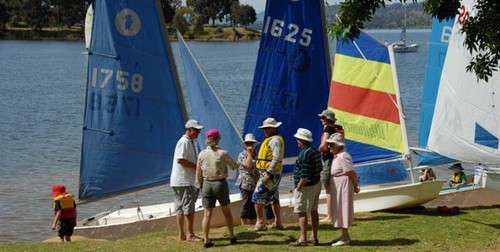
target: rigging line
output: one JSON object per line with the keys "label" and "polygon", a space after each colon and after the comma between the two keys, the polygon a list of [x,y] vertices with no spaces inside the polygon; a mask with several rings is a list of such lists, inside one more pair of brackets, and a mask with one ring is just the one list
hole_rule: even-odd
{"label": "rigging line", "polygon": [[[231,125],[239,137],[241,142],[242,141],[243,141],[241,134],[239,132],[236,127],[234,122],[230,116],[229,115],[226,109],[218,96],[203,71],[200,71],[208,86],[211,91],[226,115],[231,124]],[[196,65],[200,70],[202,69],[193,54],[189,47],[187,45],[185,41],[179,31],[177,31],[177,33],[178,39],[184,43],[187,50]]]}

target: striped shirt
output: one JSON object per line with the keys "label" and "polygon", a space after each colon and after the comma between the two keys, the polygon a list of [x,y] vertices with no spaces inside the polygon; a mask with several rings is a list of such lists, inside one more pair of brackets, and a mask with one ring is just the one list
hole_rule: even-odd
{"label": "striped shirt", "polygon": [[307,146],[302,149],[296,161],[295,166],[293,172],[294,180],[294,184],[296,188],[301,178],[307,178],[308,180],[305,186],[311,186],[317,184],[320,180],[320,174],[322,170],[321,154],[317,149],[310,147],[312,146]]}

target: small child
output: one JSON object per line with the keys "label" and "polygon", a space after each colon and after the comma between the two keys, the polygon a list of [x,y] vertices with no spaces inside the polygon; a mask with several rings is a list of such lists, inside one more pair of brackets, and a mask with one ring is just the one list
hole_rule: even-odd
{"label": "small child", "polygon": [[62,242],[67,241],[67,242],[71,241],[71,237],[73,233],[74,228],[76,225],[77,212],[76,209],[76,204],[74,200],[74,196],[66,192],[66,187],[62,184],[53,184],[52,189],[51,196],[53,197],[54,205],[54,211],[55,217],[52,226],[52,230],[55,230],[57,224],[57,229],[58,235]]}
{"label": "small child", "polygon": [[468,184],[467,183],[467,178],[460,163],[456,163],[449,167],[449,169],[454,171],[453,172],[452,178],[449,182],[449,186],[452,187],[457,187]]}
{"label": "small child", "polygon": [[427,168],[419,171],[419,178],[420,182],[428,181],[432,181],[436,179],[436,176],[433,171],[432,168]]}

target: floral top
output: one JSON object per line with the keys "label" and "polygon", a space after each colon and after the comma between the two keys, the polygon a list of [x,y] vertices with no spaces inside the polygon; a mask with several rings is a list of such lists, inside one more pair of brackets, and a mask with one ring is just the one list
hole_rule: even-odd
{"label": "floral top", "polygon": [[259,178],[259,173],[257,169],[255,167],[255,162],[253,162],[253,164],[251,168],[250,169],[246,169],[243,165],[243,164],[247,158],[248,154],[247,151],[243,150],[239,155],[237,163],[238,163],[239,167],[239,173],[238,177],[236,181],[236,186],[237,186],[241,189],[249,191],[253,191]]}
{"label": "floral top", "polygon": [[[201,151],[198,158],[198,162],[197,166],[201,169],[202,174],[201,174],[204,180],[219,180],[224,179],[228,177],[228,172],[227,165],[231,166],[233,170],[237,168],[237,165],[229,155],[226,150],[221,149],[217,147],[214,148],[208,147],[205,150]],[[201,176],[197,176],[198,179]]]}

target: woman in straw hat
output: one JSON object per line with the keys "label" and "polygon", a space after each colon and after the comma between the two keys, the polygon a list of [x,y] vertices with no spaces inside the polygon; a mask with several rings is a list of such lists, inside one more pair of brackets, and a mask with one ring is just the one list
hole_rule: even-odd
{"label": "woman in straw hat", "polygon": [[341,236],[333,241],[332,246],[339,246],[348,245],[350,242],[350,237],[347,229],[353,224],[354,218],[354,194],[359,192],[358,180],[354,168],[352,158],[345,148],[343,135],[339,133],[334,133],[327,141],[334,156],[332,163],[331,172],[332,206],[332,223],[335,228],[341,228],[342,232]]}

